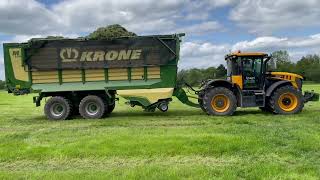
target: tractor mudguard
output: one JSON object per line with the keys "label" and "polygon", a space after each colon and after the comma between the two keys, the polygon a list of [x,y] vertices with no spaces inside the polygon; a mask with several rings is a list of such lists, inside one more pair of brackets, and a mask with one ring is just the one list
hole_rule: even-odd
{"label": "tractor mudguard", "polygon": [[210,79],[211,80],[204,81],[201,85],[201,89],[199,93],[200,94],[205,92],[207,88],[208,89],[214,87],[224,87],[229,89],[234,92],[236,96],[240,97],[241,100],[242,95],[242,91],[240,87],[238,85],[227,80],[222,79],[218,79],[214,80]]}
{"label": "tractor mudguard", "polygon": [[233,87],[233,86],[232,82],[231,82],[227,80],[221,79],[210,79],[206,81],[203,81],[201,84],[201,89],[206,89],[210,87],[219,86],[229,87]]}
{"label": "tractor mudguard", "polygon": [[271,85],[266,91],[266,95],[267,97],[271,96],[272,92],[278,87],[281,85],[283,85],[287,83],[291,85],[291,83],[292,82],[288,81],[282,80],[284,81],[279,81]]}

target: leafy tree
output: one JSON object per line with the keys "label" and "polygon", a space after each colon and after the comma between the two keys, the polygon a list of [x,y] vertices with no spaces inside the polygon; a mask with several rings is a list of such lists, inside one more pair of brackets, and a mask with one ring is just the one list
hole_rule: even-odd
{"label": "leafy tree", "polygon": [[227,74],[227,70],[223,64],[220,64],[216,70],[216,77],[219,78],[225,78]]}
{"label": "leafy tree", "polygon": [[5,82],[1,80],[0,81],[0,89],[5,89]]}
{"label": "leafy tree", "polygon": [[275,62],[276,62],[277,67],[276,71],[293,72],[295,72],[295,65],[290,59],[290,57],[287,51],[285,51],[279,50],[281,51],[276,51],[272,53],[272,57]]}
{"label": "leafy tree", "polygon": [[308,55],[303,57],[298,61],[296,65],[296,72],[299,74],[304,76],[308,80],[317,80],[317,72],[320,72],[320,57],[317,55]]}
{"label": "leafy tree", "polygon": [[217,68],[213,67],[209,67],[209,68],[203,70],[203,78],[206,79],[212,79],[216,78],[217,74]]}
{"label": "leafy tree", "polygon": [[195,68],[187,70],[182,70],[178,72],[177,79],[177,83],[178,85],[182,85],[185,83],[187,83],[191,85],[192,86],[199,86],[200,84],[203,80],[212,79],[225,78],[226,74],[226,70],[224,66],[222,65],[221,64],[218,68],[214,67],[210,67],[206,69],[199,69]]}
{"label": "leafy tree", "polygon": [[188,80],[187,84],[188,83],[193,86],[198,85],[200,84],[203,79],[203,76],[202,69],[200,69],[194,68],[196,69],[191,69],[187,75],[187,80]]}

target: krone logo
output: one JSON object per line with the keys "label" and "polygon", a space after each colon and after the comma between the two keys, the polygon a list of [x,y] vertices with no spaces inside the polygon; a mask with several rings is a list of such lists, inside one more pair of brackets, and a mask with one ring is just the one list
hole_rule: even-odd
{"label": "krone logo", "polygon": [[62,49],[61,49],[60,53],[60,57],[62,60],[62,62],[73,62],[77,61],[78,56],[79,58],[79,53],[77,49],[73,48],[64,48]]}

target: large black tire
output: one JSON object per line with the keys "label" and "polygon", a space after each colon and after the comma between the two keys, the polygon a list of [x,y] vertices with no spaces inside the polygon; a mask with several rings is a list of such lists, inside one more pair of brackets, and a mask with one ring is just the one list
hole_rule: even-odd
{"label": "large black tire", "polygon": [[203,98],[203,107],[208,115],[217,115],[221,116],[226,115],[231,115],[236,111],[237,105],[237,101],[236,97],[232,91],[224,87],[218,87],[211,89],[206,92]]}
{"label": "large black tire", "polygon": [[301,112],[304,106],[304,102],[302,92],[298,90],[291,86],[284,86],[275,90],[275,91],[272,95],[269,101],[269,105],[274,113],[279,114],[295,114]]}
{"label": "large black tire", "polygon": [[71,116],[72,108],[72,103],[67,99],[63,97],[57,96],[49,99],[46,103],[44,108],[44,112],[46,116],[49,120],[63,120],[67,119]]}
{"label": "large black tire", "polygon": [[107,107],[104,102],[105,101],[98,96],[90,95],[88,95],[81,100],[79,107],[79,112],[82,117],[86,119],[98,119],[102,117],[107,109]]}

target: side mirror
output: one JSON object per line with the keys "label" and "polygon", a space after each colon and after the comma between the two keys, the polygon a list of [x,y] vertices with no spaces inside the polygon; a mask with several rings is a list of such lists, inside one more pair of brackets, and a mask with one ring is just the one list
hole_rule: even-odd
{"label": "side mirror", "polygon": [[277,65],[276,61],[272,58],[267,62],[267,71],[277,70],[275,69],[277,69]]}

